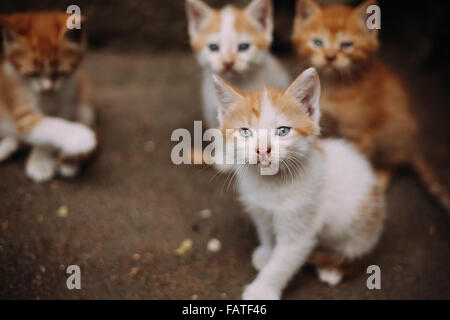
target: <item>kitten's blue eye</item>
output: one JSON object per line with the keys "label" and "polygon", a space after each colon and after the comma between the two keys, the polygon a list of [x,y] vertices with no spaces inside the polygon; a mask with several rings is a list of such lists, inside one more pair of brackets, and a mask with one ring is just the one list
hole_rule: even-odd
{"label": "kitten's blue eye", "polygon": [[208,45],[210,46],[208,46],[210,50],[211,51],[213,51],[214,52],[219,50],[219,45],[218,45],[214,43],[210,44]]}
{"label": "kitten's blue eye", "polygon": [[353,47],[353,42],[351,41],[344,41],[343,43],[342,41],[340,45],[342,49],[348,49],[352,47]]}
{"label": "kitten's blue eye", "polygon": [[277,129],[276,134],[279,136],[287,136],[289,133],[291,129],[290,127],[281,127]]}
{"label": "kitten's blue eye", "polygon": [[247,128],[242,128],[238,131],[240,132],[241,136],[246,137],[250,137],[252,134],[252,132]]}
{"label": "kitten's blue eye", "polygon": [[323,45],[323,41],[319,39],[313,39],[313,41],[314,45],[318,47],[322,47]]}
{"label": "kitten's blue eye", "polygon": [[250,44],[248,43],[241,43],[240,45],[239,43],[238,50],[242,52],[243,51],[245,51],[249,49],[250,48]]}

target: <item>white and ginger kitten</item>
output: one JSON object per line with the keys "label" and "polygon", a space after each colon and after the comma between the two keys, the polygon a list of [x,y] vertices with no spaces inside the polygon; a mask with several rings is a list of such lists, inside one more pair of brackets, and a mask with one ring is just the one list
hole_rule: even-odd
{"label": "white and ginger kitten", "polygon": [[[339,283],[350,263],[359,262],[374,248],[382,231],[385,217],[383,192],[369,163],[348,143],[335,139],[318,139],[320,111],[319,105],[320,83],[315,70],[311,68],[302,73],[286,91],[275,89],[264,89],[250,93],[243,93],[216,77],[215,85],[220,104],[221,133],[227,137],[227,150],[235,149],[239,163],[256,163],[236,165],[236,173],[239,182],[238,187],[240,200],[256,226],[260,244],[253,253],[252,264],[259,272],[255,280],[247,286],[243,294],[243,299],[280,299],[283,290],[297,271],[308,261],[316,265],[320,280],[332,285]],[[279,164],[279,171],[274,175],[260,175],[261,168],[275,162]],[[266,139],[265,147],[261,147],[259,140]],[[268,139],[262,136],[270,132]]]}
{"label": "white and ginger kitten", "polygon": [[211,8],[199,0],[186,0],[186,8],[189,25],[189,33],[191,45],[203,70],[202,94],[204,118],[208,127],[217,128],[219,123],[217,118],[218,110],[218,102],[214,90],[214,85],[212,79],[212,74],[219,75],[241,90],[248,91],[256,90],[266,86],[281,88],[287,87],[291,81],[287,72],[277,60],[268,52],[272,42],[273,22],[273,10],[271,0],[253,0],[244,10],[231,6],[227,6],[222,9],[215,9]]}
{"label": "white and ginger kitten", "polygon": [[67,14],[56,12],[36,12],[0,16],[0,23],[3,28],[4,57],[0,64],[0,162],[5,160],[17,150],[22,142],[32,145],[32,150],[26,162],[26,175],[36,182],[48,181],[58,173],[64,177],[72,177],[78,172],[79,162],[96,148],[97,142],[96,135],[88,126],[94,122],[94,111],[89,106],[86,91],[86,80],[82,79],[77,72],[85,50],[85,37],[82,23],[82,29],[67,30],[66,26]]}

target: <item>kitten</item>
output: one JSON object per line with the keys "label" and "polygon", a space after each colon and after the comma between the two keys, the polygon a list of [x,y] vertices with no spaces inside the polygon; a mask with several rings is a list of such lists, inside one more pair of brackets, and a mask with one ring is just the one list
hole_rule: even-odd
{"label": "kitten", "polygon": [[346,6],[337,5],[321,8],[310,0],[298,0],[292,38],[293,43],[303,67],[314,67],[318,70],[323,86],[321,101],[322,112],[336,121],[339,134],[356,145],[378,168],[390,171],[396,166],[408,164],[414,167],[427,187],[442,203],[446,208],[450,210],[450,199],[447,192],[424,160],[419,150],[418,141],[418,121],[412,110],[408,94],[403,83],[376,55],[378,47],[378,30],[369,30],[366,26],[366,8],[376,1],[366,1],[354,9]]}
{"label": "kitten", "polygon": [[[215,82],[217,94],[220,100],[221,128],[228,141],[236,140],[236,147],[232,141],[227,149],[236,148],[240,163],[257,159],[258,164],[237,166],[239,198],[255,223],[261,245],[253,252],[252,263],[259,272],[256,279],[244,290],[243,299],[279,299],[289,281],[316,249],[325,250],[334,262],[329,265],[322,263],[318,269],[319,278],[331,285],[337,284],[343,276],[343,266],[349,262],[366,255],[376,244],[383,228],[384,216],[384,198],[370,164],[349,144],[341,140],[332,139],[318,140],[320,111],[319,105],[320,85],[316,71],[311,68],[302,73],[286,91],[275,89],[264,89],[251,93],[243,93],[217,78]],[[260,175],[263,163],[279,162],[279,172],[274,175]],[[265,138],[260,129],[273,130],[264,148],[260,147],[259,140]]]}
{"label": "kitten", "polygon": [[[79,29],[70,30],[66,28],[67,14],[56,12],[35,12],[0,16],[0,23],[3,28],[4,57],[0,65],[0,161],[5,160],[18,149],[21,141],[33,146],[26,163],[26,175],[37,183],[51,179],[57,172],[64,177],[72,177],[77,173],[79,164],[72,159],[87,155],[95,149],[97,143],[95,133],[85,125],[91,125],[94,120],[94,111],[90,108],[87,96],[87,85],[77,71],[85,50],[84,22]],[[69,157],[72,161],[64,161]]]}
{"label": "kitten", "polygon": [[272,42],[273,22],[272,4],[270,0],[253,0],[244,10],[229,6],[219,10],[211,8],[199,0],[186,0],[186,8],[189,25],[190,42],[199,62],[203,69],[202,93],[204,116],[207,126],[214,128],[218,128],[218,102],[214,92],[214,85],[212,79],[212,74],[220,75],[235,86],[242,90],[254,90],[267,86],[284,88],[289,84],[290,78],[288,74],[277,60],[270,54],[269,49]]}

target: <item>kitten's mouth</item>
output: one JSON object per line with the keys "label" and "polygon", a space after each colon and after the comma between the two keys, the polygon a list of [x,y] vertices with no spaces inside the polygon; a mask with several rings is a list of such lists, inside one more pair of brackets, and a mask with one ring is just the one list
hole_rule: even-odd
{"label": "kitten's mouth", "polygon": [[271,163],[265,164],[260,163],[259,166],[262,168],[270,168],[271,167]]}
{"label": "kitten's mouth", "polygon": [[332,62],[327,62],[322,68],[323,70],[330,71],[334,71],[336,69],[334,63]]}
{"label": "kitten's mouth", "polygon": [[326,64],[319,68],[317,69],[324,75],[331,76],[337,74],[339,71],[337,67],[332,63],[326,63]]}
{"label": "kitten's mouth", "polygon": [[264,168],[266,167],[270,167],[272,163],[273,162],[269,159],[258,159],[257,162],[257,164]]}
{"label": "kitten's mouth", "polygon": [[238,75],[239,74],[236,70],[232,69],[226,69],[221,72],[223,76],[229,77],[233,77]]}
{"label": "kitten's mouth", "polygon": [[57,88],[51,88],[47,89],[41,89],[38,91],[42,94],[50,94],[58,90],[55,89]]}

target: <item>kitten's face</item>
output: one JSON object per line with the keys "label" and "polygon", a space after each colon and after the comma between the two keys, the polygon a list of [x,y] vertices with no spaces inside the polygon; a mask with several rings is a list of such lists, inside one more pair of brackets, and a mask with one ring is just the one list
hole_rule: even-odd
{"label": "kitten's face", "polygon": [[32,90],[39,92],[58,90],[76,70],[82,59],[85,46],[83,30],[83,24],[81,30],[67,30],[66,25],[67,14],[55,12],[43,12],[41,13],[34,13],[16,14],[0,17],[0,22],[3,28],[5,59],[10,62],[14,69],[26,82]]}
{"label": "kitten's face", "polygon": [[192,47],[196,54],[199,62],[203,67],[209,69],[216,74],[229,78],[244,74],[261,63],[271,43],[272,37],[272,8],[270,0],[254,0],[246,9],[239,9],[229,6],[219,10],[214,10],[198,0],[188,0],[186,6],[189,23],[189,32]]}
{"label": "kitten's face", "polygon": [[378,47],[377,34],[376,30],[368,30],[365,24],[366,15],[364,10],[372,3],[366,2],[354,9],[344,6],[337,5],[321,8],[310,0],[299,0],[297,6],[297,13],[295,21],[292,39],[296,50],[300,59],[305,65],[317,68],[321,75],[336,74],[350,74],[364,67],[374,54]]}
{"label": "kitten's face", "polygon": [[230,146],[236,149],[239,163],[247,163],[268,166],[274,163],[281,169],[284,162],[288,167],[290,162],[303,157],[309,152],[311,141],[319,132],[318,122],[320,117],[319,99],[320,93],[320,84],[315,70],[309,68],[285,91],[274,89],[265,89],[248,94],[237,91],[221,80],[216,80],[216,88],[220,104],[220,120],[222,130],[227,139],[227,150]]}

